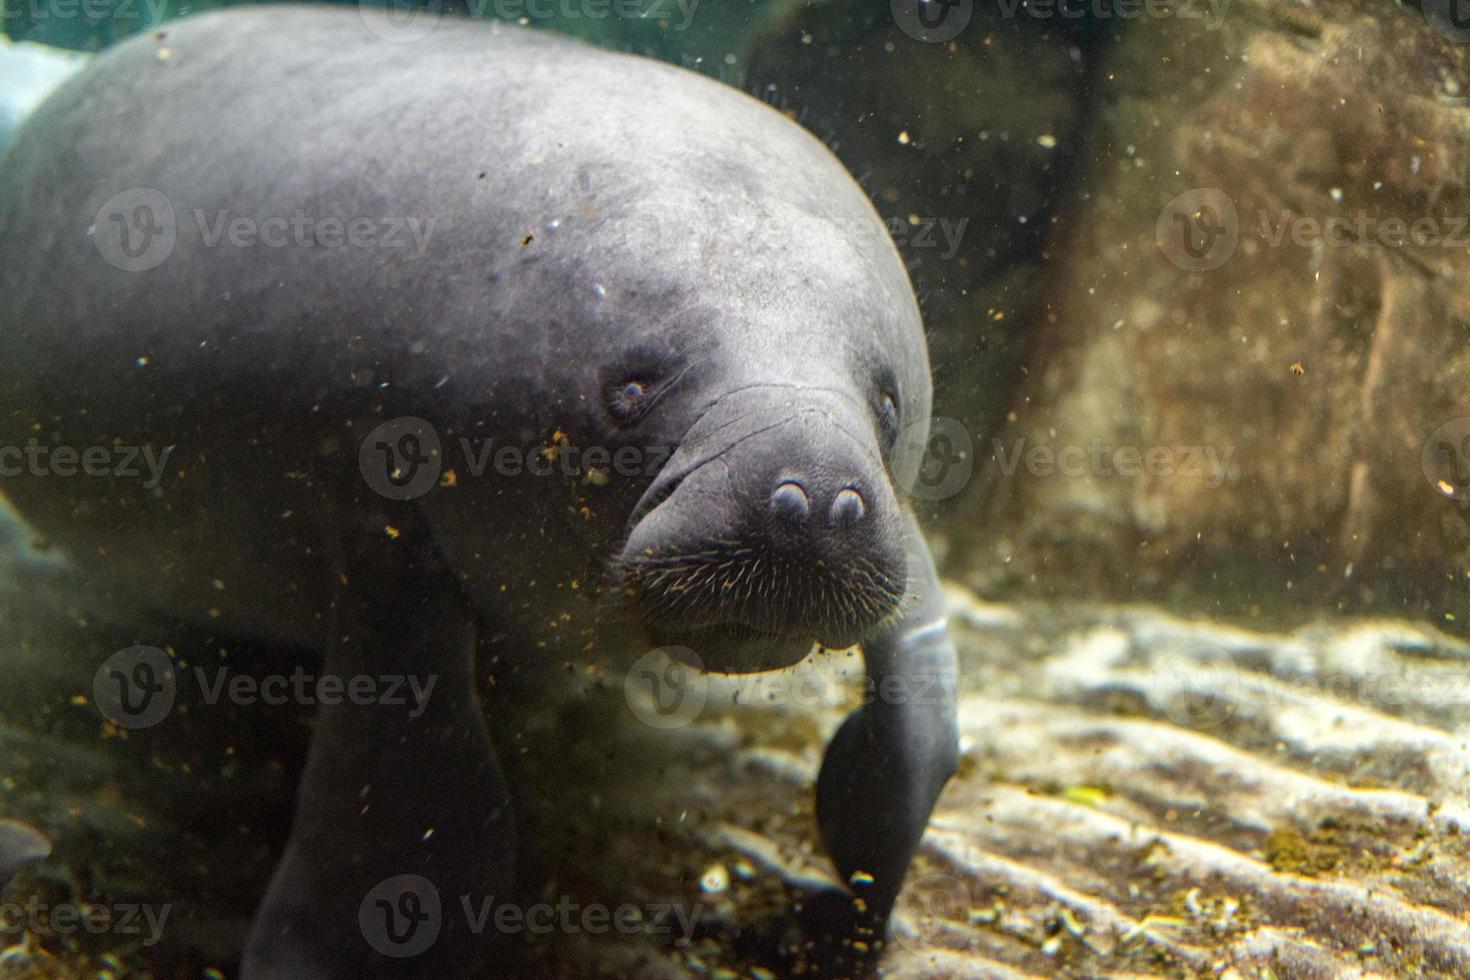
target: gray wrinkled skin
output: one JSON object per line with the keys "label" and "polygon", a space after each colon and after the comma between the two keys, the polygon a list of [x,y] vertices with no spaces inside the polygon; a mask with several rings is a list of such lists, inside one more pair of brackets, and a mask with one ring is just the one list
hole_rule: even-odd
{"label": "gray wrinkled skin", "polygon": [[[747,671],[792,664],[818,643],[862,645],[874,677],[923,672],[952,693],[953,663],[931,559],[899,496],[916,475],[932,395],[921,322],[904,269],[861,191],[819,141],[760,102],[679,69],[501,25],[445,21],[411,44],[383,41],[353,11],[269,8],[192,17],[111,50],[57,92],[18,133],[0,165],[0,443],[172,449],[156,486],[130,476],[0,476],[0,485],[28,522],[119,598],[324,652],[326,672],[408,667],[442,678],[432,710],[412,725],[349,707],[324,708],[301,789],[293,838],[259,913],[243,969],[251,976],[423,975],[491,969],[482,938],[449,929],[424,957],[386,960],[365,946],[356,913],[367,889],[406,868],[432,877],[444,893],[507,891],[514,878],[514,823],[473,690],[477,624],[506,624],[534,636],[552,613],[573,605],[616,606],[652,640],[690,646],[710,670]],[[822,833],[844,879],[861,870],[873,879],[853,921],[818,926],[832,937],[880,932],[955,751],[949,699],[938,706],[872,705],[854,715],[829,752],[817,796]],[[405,502],[372,493],[358,454],[378,424],[403,415],[426,419],[443,446],[441,484]],[[473,473],[473,453],[488,441],[532,459],[549,447],[629,449],[646,465],[631,475]],[[172,246],[151,269],[118,268],[118,225],[136,214],[138,188],[163,195],[172,210]],[[259,228],[296,217],[372,220],[378,244],[214,239],[235,218]]]}

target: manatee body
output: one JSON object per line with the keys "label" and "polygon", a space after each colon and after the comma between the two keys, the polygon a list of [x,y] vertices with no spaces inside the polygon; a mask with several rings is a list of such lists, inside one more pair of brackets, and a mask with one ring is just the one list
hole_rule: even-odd
{"label": "manatee body", "polygon": [[190,17],[110,50],[49,98],[0,157],[0,442],[27,452],[27,466],[0,464],[0,486],[30,525],[118,598],[321,651],[323,674],[413,672],[438,678],[428,711],[413,719],[352,703],[321,708],[288,846],[258,912],[243,964],[247,976],[465,975],[493,971],[494,951],[447,910],[435,938],[418,950],[394,921],[435,895],[507,893],[514,887],[515,821],[475,692],[474,644],[487,628],[533,638],[546,632],[547,610],[613,606],[652,641],[686,647],[710,671],[752,671],[793,664],[815,646],[862,645],[870,674],[945,693],[939,700],[879,699],[850,716],[829,749],[817,791],[822,837],[855,895],[838,897],[819,927],[838,942],[878,940],[933,803],[954,765],[953,663],[931,559],[900,496],[919,468],[931,396],[922,324],[905,272],[863,193],[818,140],[756,100],[680,69],[497,23],[420,20],[415,31],[350,10],[270,7]]}

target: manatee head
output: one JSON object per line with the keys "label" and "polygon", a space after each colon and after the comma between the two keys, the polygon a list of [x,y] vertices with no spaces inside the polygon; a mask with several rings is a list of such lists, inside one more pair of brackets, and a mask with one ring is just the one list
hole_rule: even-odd
{"label": "manatee head", "polygon": [[657,465],[606,485],[581,526],[599,548],[611,545],[618,592],[658,643],[688,646],[712,671],[752,671],[794,664],[817,643],[837,648],[854,644],[899,608],[908,571],[898,499],[917,474],[931,401],[929,367],[919,310],[903,263],[866,195],[822,142],[768,107],[719,85],[660,71],[629,116],[605,120],[576,103],[561,106],[556,138],[527,132],[526,182],[552,189],[509,204],[524,213],[495,225],[497,266],[475,315],[490,323],[520,323],[518,347],[501,358],[524,360],[552,424],[573,443],[619,450],[670,450]]}
{"label": "manatee head", "polygon": [[658,317],[626,352],[605,365],[598,394],[611,425],[677,447],[634,506],[615,569],[624,596],[658,643],[689,647],[711,671],[742,672],[785,667],[805,657],[814,643],[838,649],[856,643],[899,609],[907,575],[899,496],[917,475],[932,391],[921,323],[907,276],[866,202],[847,202],[853,221],[793,209],[767,223],[757,241],[734,246],[700,270],[699,301]]}

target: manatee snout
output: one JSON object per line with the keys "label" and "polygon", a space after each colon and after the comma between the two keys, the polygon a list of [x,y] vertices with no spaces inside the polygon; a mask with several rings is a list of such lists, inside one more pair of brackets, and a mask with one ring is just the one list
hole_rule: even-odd
{"label": "manatee snout", "polygon": [[835,390],[769,386],[729,394],[703,414],[640,503],[617,569],[628,597],[660,641],[688,645],[709,669],[732,672],[772,669],[799,661],[815,643],[837,648],[853,645],[897,610],[905,588],[906,562],[899,506],[880,451],[876,429],[859,401]]}

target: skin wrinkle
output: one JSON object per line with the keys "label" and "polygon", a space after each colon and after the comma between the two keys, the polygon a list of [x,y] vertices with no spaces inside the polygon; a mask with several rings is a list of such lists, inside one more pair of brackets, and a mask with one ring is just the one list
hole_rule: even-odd
{"label": "skin wrinkle", "polygon": [[[823,414],[840,431],[853,440],[863,452],[868,462],[876,464],[878,468],[886,473],[886,465],[881,458],[871,453],[864,441],[836,423],[834,418],[818,409],[803,407],[794,414],[764,427],[745,434],[722,448],[712,455],[701,460],[679,475],[675,487],[667,491],[667,495],[654,506],[649,506],[646,510],[640,505],[629,524],[634,527],[643,519],[672,497],[679,484],[705,467],[717,461],[726,464],[725,479],[729,480],[728,462],[722,458],[752,438],[774,431],[790,423],[798,421],[805,414]],[[754,413],[745,413],[720,426],[716,432]]]}
{"label": "skin wrinkle", "polygon": [[[744,436],[709,457],[695,463],[677,477],[657,505],[638,508],[629,524],[629,537],[636,524],[673,495],[685,479],[714,461],[722,465],[723,488],[685,486],[684,492],[718,502],[730,499],[733,476],[728,459],[722,458],[750,438],[774,430],[809,413],[819,413],[861,449],[866,460],[886,473],[886,464],[869,449],[869,442],[840,423],[831,413],[804,405],[798,412]],[[715,538],[706,550],[658,556],[627,556],[624,552],[628,538],[610,558],[612,579],[628,588],[632,579],[654,565],[669,565],[657,579],[643,581],[645,585],[654,585],[672,575],[677,566],[698,568],[743,550],[736,542]],[[864,556],[858,555],[848,564],[845,582],[857,595],[867,598],[876,593],[892,604],[892,610],[880,620],[887,622],[910,604],[912,598],[899,590]],[[836,395],[868,414],[872,408],[841,388],[786,382],[759,382],[735,387],[717,396],[703,406],[687,431],[693,431],[709,412],[730,396],[769,388],[805,392],[820,392]],[[710,438],[751,418],[748,410],[723,421],[705,437]],[[852,594],[839,588],[830,595],[835,605],[851,610]],[[823,575],[817,582],[817,593],[825,592],[828,583],[839,581],[836,575]],[[686,580],[681,585],[688,601],[699,597],[692,588],[698,582]],[[741,569],[752,582],[759,562],[758,558]],[[813,596],[803,596],[803,612],[809,611]],[[775,581],[766,580],[767,590],[774,591]]]}
{"label": "skin wrinkle", "polygon": [[[730,501],[741,499],[732,457],[752,441],[815,417],[822,429],[844,434],[862,464],[891,479],[885,460],[875,446],[876,431],[854,430],[844,411],[834,406],[804,404],[794,396],[792,407],[775,420],[763,421],[763,406],[741,407],[698,437],[698,444],[718,443],[722,434],[759,425],[655,482],[635,512],[622,554],[613,560],[613,576],[625,592],[635,593],[652,621],[677,622],[717,617],[716,624],[702,623],[695,630],[719,626],[781,635],[791,632],[794,623],[810,623],[827,637],[838,631],[844,638],[871,626],[871,621],[884,622],[907,603],[900,580],[863,554],[853,556],[838,567],[805,568],[805,562],[771,558],[734,541],[707,538],[697,550],[629,555],[626,549],[641,522],[677,495],[694,513],[711,506],[722,512]],[[821,394],[860,410],[865,418],[872,416],[873,408],[843,388],[794,382],[755,382],[724,391],[701,408],[684,441],[708,418],[709,413],[732,397],[764,390],[786,391],[795,396]],[[783,593],[792,601],[774,609],[765,599]],[[688,482],[696,473],[704,473],[704,480]]]}
{"label": "skin wrinkle", "polygon": [[[698,617],[713,610],[727,618],[721,621],[753,625],[758,631],[784,633],[775,611],[757,602],[752,610],[753,586],[759,584],[774,594],[777,577],[786,585],[793,562],[765,559],[761,554],[735,542],[716,538],[698,552],[635,556],[616,565],[616,573],[626,589],[638,585],[648,612],[658,618],[675,619],[681,614]],[[789,584],[786,591],[796,591],[800,603],[795,616],[785,618],[823,623],[823,633],[836,629],[850,631],[869,617],[885,621],[904,604],[905,595],[890,577],[882,574],[866,555],[855,555],[841,571],[831,570],[807,579],[807,587],[799,590]],[[718,463],[721,469],[716,486],[685,486],[683,493],[719,504],[738,497],[730,462],[724,455],[753,436],[772,431],[814,412],[831,418],[820,409],[802,408],[792,415],[745,436],[697,466],[696,470]],[[731,601],[730,589],[743,583],[745,587]]]}
{"label": "skin wrinkle", "polygon": [[[683,478],[691,475],[703,466],[740,445],[750,438],[775,430],[808,414],[820,414],[851,439],[864,454],[866,461],[887,473],[887,466],[881,455],[873,453],[867,440],[848,429],[834,416],[821,409],[803,405],[796,413],[765,427],[746,434],[709,457],[697,463],[683,473]],[[762,383],[733,389],[717,397],[702,410],[689,430],[693,431],[706,414],[727,397],[736,393],[764,388],[787,388],[802,392],[818,391],[840,395],[861,409],[866,414],[871,412],[871,408],[839,389],[790,383]],[[755,414],[748,410],[723,421],[707,435],[707,439]]]}
{"label": "skin wrinkle", "polygon": [[708,411],[727,398],[734,395],[766,388],[792,389],[798,392],[822,392],[840,396],[858,407],[865,414],[872,411],[871,406],[862,402],[850,393],[841,389],[822,385],[810,385],[794,382],[758,382],[732,388],[713,397],[698,413],[695,424],[699,422]]}
{"label": "skin wrinkle", "polygon": [[679,381],[692,369],[694,365],[686,363],[673,377],[658,387],[643,414],[644,416],[656,409],[660,401],[667,397]]}

